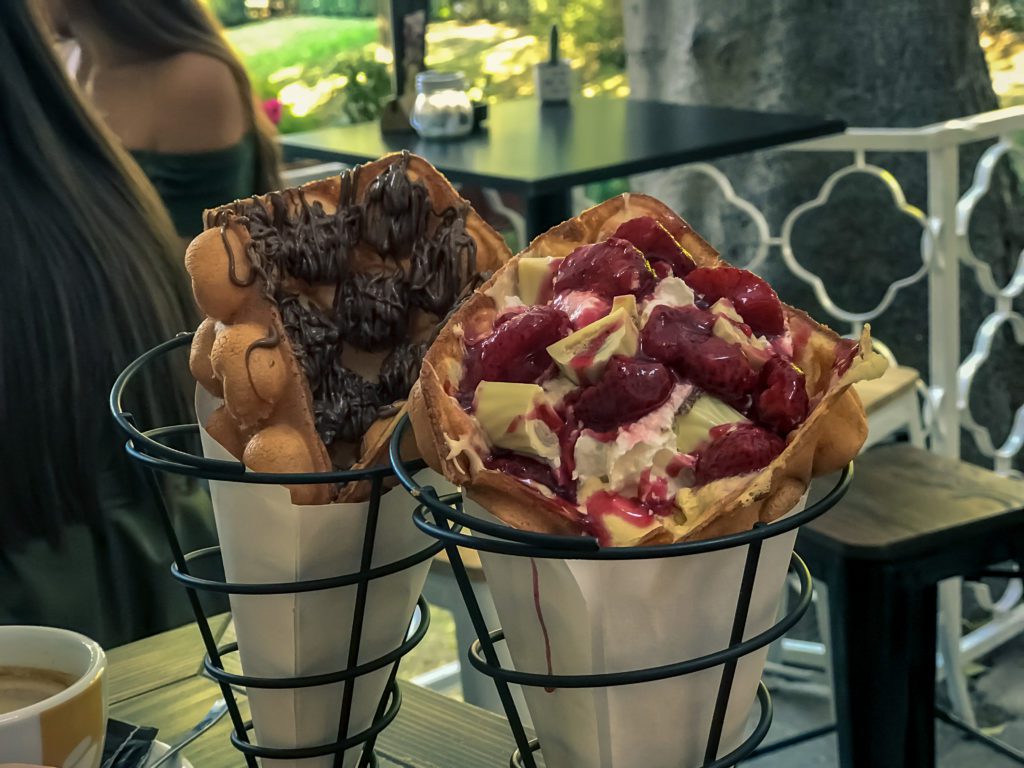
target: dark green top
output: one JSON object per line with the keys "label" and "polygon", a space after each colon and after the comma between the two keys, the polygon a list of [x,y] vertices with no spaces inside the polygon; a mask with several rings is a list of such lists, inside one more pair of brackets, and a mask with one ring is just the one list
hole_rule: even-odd
{"label": "dark green top", "polygon": [[[152,493],[140,497],[115,471],[103,471],[98,481],[104,512],[96,524],[74,523],[64,525],[56,545],[42,538],[31,538],[18,547],[0,546],[0,624],[41,624],[67,628],[83,633],[109,648],[194,620],[184,588],[173,579],[170,570],[172,555]],[[164,475],[162,480],[173,523],[182,547],[187,551],[216,544],[216,536],[208,492],[197,483],[178,476]],[[226,610],[226,601],[218,600],[207,603],[210,611]],[[219,577],[212,569],[201,576]]]}
{"label": "dark green top", "polygon": [[202,214],[205,209],[216,207],[256,193],[256,161],[257,145],[255,133],[249,133],[237,144],[224,149],[191,154],[171,154],[133,149],[132,155],[156,189],[169,212],[178,234],[187,239],[195,238],[203,229]]}

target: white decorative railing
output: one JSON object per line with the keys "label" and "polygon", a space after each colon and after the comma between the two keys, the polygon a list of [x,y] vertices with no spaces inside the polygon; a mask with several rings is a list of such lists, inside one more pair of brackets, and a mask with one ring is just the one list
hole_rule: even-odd
{"label": "white decorative railing", "polygon": [[[1020,254],[1014,274],[1005,286],[997,285],[991,266],[975,255],[968,232],[971,215],[980,199],[988,192],[998,161],[1022,149],[1009,138],[1013,132],[1024,131],[1024,107],[1014,107],[914,129],[849,129],[843,134],[789,146],[790,151],[852,152],[853,163],[828,177],[816,199],[797,207],[787,218],[778,242],[786,266],[796,277],[811,284],[827,313],[852,325],[851,331],[858,332],[860,324],[880,316],[902,288],[926,278],[929,286],[930,343],[925,405],[926,423],[932,450],[951,457],[960,457],[960,428],[970,432],[979,452],[990,459],[995,470],[1003,474],[1020,475],[1013,467],[1013,460],[1024,446],[1024,407],[1018,410],[1008,436],[999,447],[995,445],[989,428],[979,423],[971,410],[970,390],[983,364],[988,360],[996,333],[1008,322],[1018,344],[1024,345],[1024,318],[1013,307],[1013,301],[1024,289],[1024,251]],[[887,183],[898,211],[915,219],[922,226],[921,269],[890,285],[881,302],[869,312],[850,313],[833,304],[819,278],[802,267],[794,258],[789,238],[793,220],[808,209],[823,204],[836,182],[852,173],[868,173]],[[905,201],[899,182],[889,171],[866,163],[866,152],[924,153],[927,158],[928,188],[927,215]],[[960,360],[961,301],[960,262],[972,270],[977,289],[993,300],[993,308],[978,328],[971,353]],[[960,146],[997,139],[979,158],[971,187],[958,199]]]}

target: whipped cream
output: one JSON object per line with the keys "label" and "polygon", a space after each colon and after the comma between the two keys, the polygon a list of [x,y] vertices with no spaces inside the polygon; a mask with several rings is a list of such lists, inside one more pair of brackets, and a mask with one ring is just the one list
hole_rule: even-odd
{"label": "whipped cream", "polygon": [[693,291],[681,278],[671,276],[662,279],[657,285],[651,298],[644,302],[641,314],[641,327],[645,326],[651,314],[657,306],[681,307],[695,304],[695,297]]}
{"label": "whipped cream", "polygon": [[575,468],[573,476],[578,482],[577,489],[579,503],[584,503],[587,497],[598,490],[608,490],[628,496],[634,495],[642,474],[649,469],[653,476],[666,478],[673,493],[677,490],[680,480],[669,475],[666,468],[676,455],[675,415],[694,388],[689,384],[680,384],[675,386],[667,401],[661,406],[634,423],[620,427],[613,440],[600,440],[587,430],[578,439],[574,448]]}
{"label": "whipped cream", "polygon": [[491,287],[483,292],[493,300],[499,316],[509,310],[525,306],[516,289],[516,273],[511,270],[504,270],[497,278]]}

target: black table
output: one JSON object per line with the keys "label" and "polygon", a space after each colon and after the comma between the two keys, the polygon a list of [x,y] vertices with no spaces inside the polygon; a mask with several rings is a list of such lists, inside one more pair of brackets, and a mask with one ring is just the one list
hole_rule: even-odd
{"label": "black table", "polygon": [[573,186],[728,156],[840,132],[846,127],[842,121],[826,118],[610,98],[580,99],[569,106],[540,106],[536,100],[516,100],[492,105],[485,129],[459,141],[422,140],[414,134],[383,136],[376,122],[328,128],[283,136],[280,140],[286,160],[306,158],[355,163],[373,160],[389,152],[407,149],[426,158],[453,181],[512,192],[525,198],[527,233],[531,238],[572,216],[570,192]]}
{"label": "black table", "polygon": [[857,459],[853,482],[847,496],[829,512],[801,529],[796,547],[814,575],[828,586],[838,741],[841,768],[932,768],[935,759],[934,726],[937,583],[946,578],[976,574],[991,563],[1024,558],[1024,482],[999,476],[989,470],[938,456],[906,444],[871,449]]}

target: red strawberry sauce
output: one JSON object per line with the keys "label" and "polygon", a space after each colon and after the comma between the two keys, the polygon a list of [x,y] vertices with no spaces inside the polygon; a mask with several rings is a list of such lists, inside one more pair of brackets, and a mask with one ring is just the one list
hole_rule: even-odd
{"label": "red strawberry sauce", "polygon": [[[547,671],[548,675],[553,675],[551,645],[548,630],[544,618],[540,600],[539,575],[536,563],[531,557],[532,583],[533,596],[536,613],[542,633],[545,647],[545,654]],[[544,690],[549,693],[555,692],[556,688],[545,687]]]}
{"label": "red strawberry sauce", "polygon": [[652,512],[641,502],[607,491],[598,491],[587,500],[586,507],[587,515],[584,521],[584,527],[587,533],[597,538],[602,547],[612,543],[610,534],[605,523],[606,518],[614,516],[638,527],[646,527],[651,521]]}

